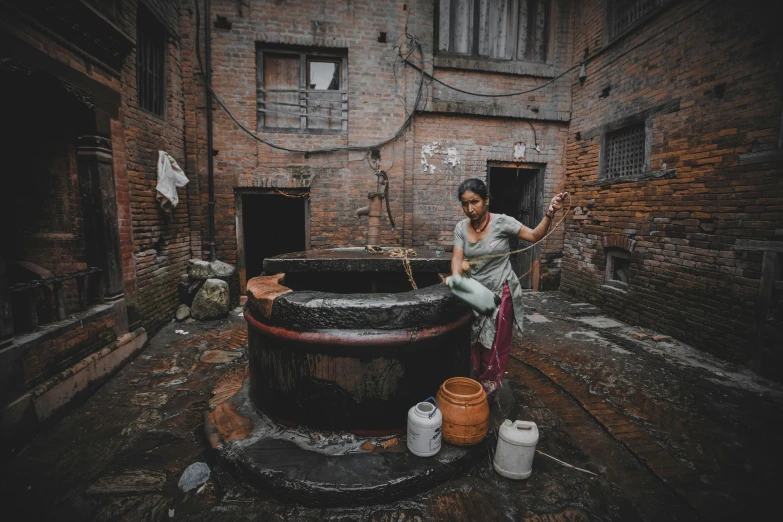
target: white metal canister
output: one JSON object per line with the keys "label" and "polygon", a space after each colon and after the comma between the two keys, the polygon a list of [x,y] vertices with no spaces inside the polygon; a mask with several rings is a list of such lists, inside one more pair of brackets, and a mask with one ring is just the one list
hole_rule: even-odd
{"label": "white metal canister", "polygon": [[432,397],[426,400],[432,400],[435,404],[427,402],[421,402],[412,407],[408,412],[407,431],[407,445],[409,450],[415,455],[423,457],[427,457],[432,456],[438,453],[441,447],[441,437],[442,415],[437,405],[437,401]]}
{"label": "white metal canister", "polygon": [[525,479],[529,477],[532,471],[532,466],[535,449],[539,436],[537,425],[533,422],[523,421],[518,420],[513,422],[507,418],[499,428],[499,435],[493,463],[493,467],[500,475],[513,479]]}

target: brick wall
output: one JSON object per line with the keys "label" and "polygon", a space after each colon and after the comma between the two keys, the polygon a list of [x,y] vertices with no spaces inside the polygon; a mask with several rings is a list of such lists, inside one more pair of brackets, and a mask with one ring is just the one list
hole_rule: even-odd
{"label": "brick wall", "polygon": [[[144,319],[142,324],[152,333],[171,318],[178,303],[177,283],[181,274],[185,272],[190,254],[190,239],[188,186],[179,189],[180,203],[170,214],[161,210],[156,198],[158,150],[163,150],[171,154],[184,169],[191,180],[196,175],[187,169],[184,135],[185,111],[179,16],[180,4],[177,0],[144,0],[144,4],[168,30],[165,61],[166,79],[165,83],[166,95],[164,116],[160,117],[139,108],[136,85],[136,62],[135,49],[125,59],[121,73],[123,102],[120,118],[114,125],[115,129],[122,128],[122,133],[114,136],[115,177],[118,181],[118,210],[121,225],[130,222],[131,227],[121,226],[121,244],[125,282],[131,304],[137,307]],[[121,26],[136,40],[137,2],[125,1],[121,11]]]}
{"label": "brick wall", "polygon": [[98,314],[82,313],[86,319],[81,322],[75,322],[72,327],[60,335],[34,344],[26,351],[23,362],[25,384],[31,388],[76,363],[88,355],[97,351],[116,339],[116,334],[114,330],[115,316],[104,309],[103,313]]}
{"label": "brick wall", "polygon": [[[212,22],[217,15],[228,18],[232,29],[212,28],[213,88],[245,127],[256,130],[256,43],[296,45],[321,49],[348,49],[349,123],[346,135],[329,135],[259,132],[262,138],[291,148],[312,148],[369,144],[391,137],[406,118],[400,99],[412,108],[421,73],[398,63],[394,69],[394,40],[406,30],[421,39],[428,71],[436,58],[436,76],[461,87],[486,92],[520,91],[540,86],[572,65],[570,1],[557,1],[553,63],[500,66],[482,73],[472,72],[475,62],[458,63],[434,54],[435,1],[412,2],[379,0],[364,2],[254,1],[240,8],[233,0],[212,1]],[[392,211],[398,225],[394,232],[383,218],[380,241],[386,245],[446,246],[452,243],[453,228],[461,212],[454,193],[461,180],[474,175],[485,178],[488,162],[511,163],[514,143],[522,139],[530,148],[521,166],[534,165],[546,167],[545,196],[547,200],[562,184],[564,151],[570,103],[569,81],[565,78],[528,95],[510,98],[479,98],[463,95],[427,81],[415,123],[398,139],[382,148],[380,167],[389,173]],[[375,190],[375,177],[362,151],[306,155],[276,151],[242,133],[219,107],[214,112],[216,219],[217,257],[231,263],[237,263],[234,190],[243,187],[310,187],[311,245],[317,248],[364,244],[367,221],[353,217],[354,210],[367,204],[367,193]],[[197,107],[187,121],[188,163],[199,171],[202,249],[207,252],[205,127],[203,86],[192,50],[193,13],[189,7],[188,42],[183,44],[187,85],[194,87],[187,95]],[[456,149],[462,161],[453,168],[444,168],[442,154],[433,157],[434,173],[424,175],[421,163],[422,146],[437,142]],[[553,235],[546,248],[551,267],[558,266],[563,237]],[[533,153],[532,131],[526,120],[534,121],[542,153]],[[387,34],[387,43],[378,42],[381,31]],[[548,277],[556,277],[556,270],[544,270]],[[420,63],[416,52],[410,60]]]}
{"label": "brick wall", "polygon": [[[780,15],[749,3],[684,1],[672,2],[641,25],[609,45],[603,41],[604,2],[580,3],[576,13],[574,53],[580,57],[586,50],[591,57],[584,86],[572,77],[573,108],[566,155],[566,187],[573,195],[577,214],[567,221],[561,288],[609,310],[629,323],[645,325],[731,358],[747,359],[747,333],[752,323],[760,276],[761,253],[734,251],[737,239],[781,240],[782,183],[780,162],[740,165],[742,154],[777,149],[781,123],[781,40],[774,19],[779,23]],[[669,171],[671,178],[611,184],[597,181],[602,126],[647,111],[652,111],[651,172]],[[605,253],[601,241],[615,234],[636,241],[631,257],[631,280],[625,292],[604,286]],[[659,112],[655,109],[667,104],[670,108]]]}

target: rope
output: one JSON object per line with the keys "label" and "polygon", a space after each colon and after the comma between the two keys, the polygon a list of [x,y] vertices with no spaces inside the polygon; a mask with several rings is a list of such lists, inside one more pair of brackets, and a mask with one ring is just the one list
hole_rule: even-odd
{"label": "rope", "polygon": [[385,250],[381,247],[371,245],[367,245],[364,249],[373,254],[378,254],[388,252],[390,258],[397,258],[402,259],[404,269],[411,285],[414,290],[418,289],[412,274],[412,270],[409,259],[417,256],[417,252],[413,249],[395,248]]}
{"label": "rope", "polygon": [[[570,193],[566,193],[566,196],[570,199],[568,205],[563,215],[560,219],[543,238],[536,242],[531,244],[524,248],[500,254],[489,254],[462,261],[464,269],[464,263],[467,263],[468,268],[477,266],[479,261],[485,259],[504,257],[523,252],[531,249],[542,243],[546,242],[550,235],[555,232],[570,212],[572,202]],[[525,273],[519,276],[513,283],[519,284],[522,279],[532,272],[532,268]],[[494,291],[498,291],[503,287],[502,286],[493,290]]]}
{"label": "rope", "polygon": [[541,451],[536,448],[536,452],[555,461],[562,465],[594,476],[598,477],[599,475],[595,473],[575,466],[558,459]]}
{"label": "rope", "polygon": [[285,192],[277,188],[274,188],[275,191],[280,194],[287,197],[292,198],[308,198],[310,193],[306,191],[297,193]]}

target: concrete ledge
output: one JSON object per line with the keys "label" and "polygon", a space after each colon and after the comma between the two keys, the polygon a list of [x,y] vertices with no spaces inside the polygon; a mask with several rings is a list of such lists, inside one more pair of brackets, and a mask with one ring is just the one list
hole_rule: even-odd
{"label": "concrete ledge", "polygon": [[12,442],[28,439],[34,435],[38,426],[59,412],[80,395],[86,392],[92,387],[109,377],[146,344],[147,336],[145,328],[141,328],[125,335],[44,382],[6,405],[0,412],[0,440]]}
{"label": "concrete ledge", "polygon": [[133,332],[129,333],[48,380],[35,388],[31,392],[38,421],[43,422],[85,390],[91,385],[114,372],[128,359],[134,355],[143,347],[147,340],[145,328],[139,328]]}

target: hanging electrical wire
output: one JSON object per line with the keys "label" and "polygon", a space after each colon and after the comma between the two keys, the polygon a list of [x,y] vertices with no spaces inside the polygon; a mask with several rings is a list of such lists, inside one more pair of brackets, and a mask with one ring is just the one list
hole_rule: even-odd
{"label": "hanging electrical wire", "polygon": [[[323,148],[317,149],[301,149],[282,146],[260,137],[243,125],[232,113],[215,91],[205,77],[200,50],[200,12],[198,4],[198,0],[194,0],[196,20],[196,36],[195,40],[197,61],[199,65],[199,72],[209,92],[235,124],[243,131],[257,141],[275,149],[293,153],[318,154],[345,151],[366,151],[379,148],[397,139],[410,125],[421,100],[425,82],[424,63],[424,55],[421,43],[414,35],[406,35],[410,38],[409,43],[419,53],[422,71],[413,108],[408,114],[400,128],[390,137],[385,140],[372,144]],[[409,58],[413,51],[408,54]]]}
{"label": "hanging electrical wire", "polygon": [[493,94],[472,92],[448,84],[437,78],[432,74],[424,71],[423,67],[420,67],[406,59],[405,63],[414,68],[430,78],[434,81],[448,88],[461,93],[481,97],[507,97],[523,95],[542,89],[574,70],[581,66],[581,62],[573,66],[546,82],[534,88],[523,91],[504,93],[497,93]]}

